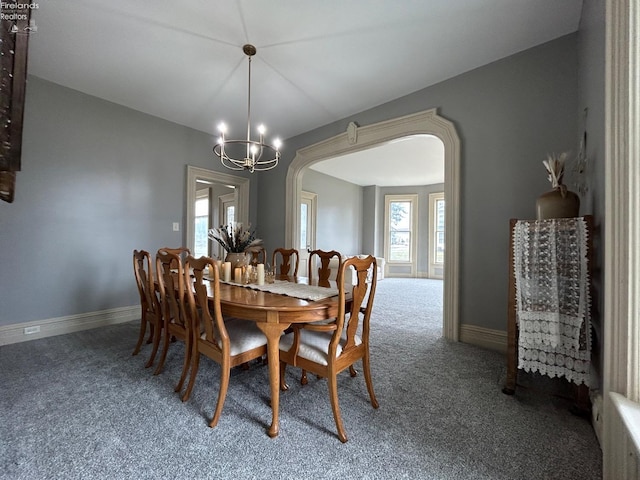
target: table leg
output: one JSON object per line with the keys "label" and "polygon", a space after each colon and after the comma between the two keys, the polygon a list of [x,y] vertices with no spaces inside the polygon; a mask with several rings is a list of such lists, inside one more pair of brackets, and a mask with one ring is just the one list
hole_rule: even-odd
{"label": "table leg", "polygon": [[277,436],[279,432],[279,385],[280,381],[279,360],[279,342],[282,332],[290,326],[290,324],[268,322],[258,322],[257,325],[263,332],[267,339],[267,353],[271,394],[272,422],[267,435],[273,438]]}

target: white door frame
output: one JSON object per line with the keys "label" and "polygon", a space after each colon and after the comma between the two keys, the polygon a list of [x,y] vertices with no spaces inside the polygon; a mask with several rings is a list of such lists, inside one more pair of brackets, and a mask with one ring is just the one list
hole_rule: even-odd
{"label": "white door frame", "polygon": [[185,244],[192,249],[194,248],[195,234],[194,230],[196,187],[196,181],[201,180],[226,185],[231,185],[235,187],[237,196],[236,215],[236,220],[246,224],[249,220],[249,203],[250,179],[246,178],[187,165],[186,206],[186,228],[184,229],[186,236]]}
{"label": "white door frame", "polygon": [[439,116],[435,108],[414,114],[361,127],[356,126],[353,122],[349,124],[348,131],[297,151],[295,157],[289,166],[286,179],[285,214],[286,227],[285,242],[288,246],[296,245],[299,228],[299,208],[303,174],[305,169],[314,164],[333,157],[367,149],[395,139],[413,135],[434,135],[444,143],[445,189],[445,201],[447,205],[445,251],[443,309],[443,335],[447,340],[459,341],[459,269],[460,173],[460,140],[453,122]]}

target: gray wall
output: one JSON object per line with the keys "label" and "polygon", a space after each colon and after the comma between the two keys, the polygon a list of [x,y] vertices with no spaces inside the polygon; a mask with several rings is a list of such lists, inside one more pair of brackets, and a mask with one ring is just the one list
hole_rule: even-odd
{"label": "gray wall", "polygon": [[[210,158],[214,139],[208,135],[50,83],[35,77],[28,77],[23,144],[22,171],[18,173],[16,197],[13,204],[0,202],[0,250],[4,252],[0,277],[0,325],[4,325],[97,311],[139,303],[132,270],[132,250],[143,248],[153,253],[160,247],[183,245],[185,182],[186,164],[221,170]],[[257,199],[257,178],[252,177],[252,200]],[[172,232],[172,222],[180,222],[181,232]]]}
{"label": "gray wall", "polygon": [[[587,168],[585,173],[589,190],[581,200],[581,214],[593,214],[596,232],[593,237],[595,258],[593,276],[594,295],[592,296],[594,319],[594,365],[600,378],[602,371],[600,362],[603,347],[602,326],[604,287],[604,253],[605,191],[604,183],[605,171],[605,2],[598,0],[584,0],[579,36],[579,101],[578,105],[579,133],[586,127],[587,135]],[[582,116],[585,107],[588,111],[585,125]]]}
{"label": "gray wall", "polygon": [[317,210],[316,249],[329,250],[335,249],[345,255],[360,253],[362,242],[362,225],[363,221],[362,200],[362,187],[309,169],[304,174],[302,181],[303,190],[317,194]]}
{"label": "gray wall", "polygon": [[441,115],[453,121],[461,138],[461,189],[460,314],[461,322],[505,331],[508,264],[508,227],[510,218],[534,218],[536,197],[550,188],[542,162],[549,152],[560,152],[574,149],[577,136],[577,91],[578,79],[577,34],[572,34],[472,71],[415,93],[287,140],[284,147],[282,165],[265,175],[258,186],[260,199],[258,214],[260,218],[269,218],[267,236],[284,241],[285,180],[288,167],[298,149],[345,132],[351,120],[362,126],[437,107]]}

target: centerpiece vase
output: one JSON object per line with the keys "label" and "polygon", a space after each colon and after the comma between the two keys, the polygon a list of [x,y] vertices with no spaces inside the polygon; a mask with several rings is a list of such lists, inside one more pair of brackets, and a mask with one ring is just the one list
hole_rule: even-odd
{"label": "centerpiece vase", "polygon": [[228,252],[226,256],[225,261],[231,263],[231,271],[233,272],[235,267],[242,267],[248,265],[251,257],[251,255],[243,252]]}
{"label": "centerpiece vase", "polygon": [[576,193],[569,191],[562,185],[540,195],[537,200],[536,204],[537,220],[556,218],[561,218],[576,217],[579,215],[580,203],[580,198]]}

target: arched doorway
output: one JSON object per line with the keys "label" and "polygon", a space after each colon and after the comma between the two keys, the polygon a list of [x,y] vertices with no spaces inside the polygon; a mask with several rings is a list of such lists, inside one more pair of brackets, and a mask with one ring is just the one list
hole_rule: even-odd
{"label": "arched doorway", "polygon": [[423,134],[434,135],[441,139],[445,148],[445,201],[447,206],[446,225],[443,310],[443,337],[458,342],[459,334],[458,304],[459,266],[458,258],[459,250],[460,141],[453,123],[438,115],[436,108],[425,111],[370,125],[359,127],[352,122],[346,132],[299,150],[288,169],[286,181],[286,243],[291,246],[296,245],[297,239],[300,198],[303,172],[306,167],[325,159],[370,148],[375,145],[406,136]]}

